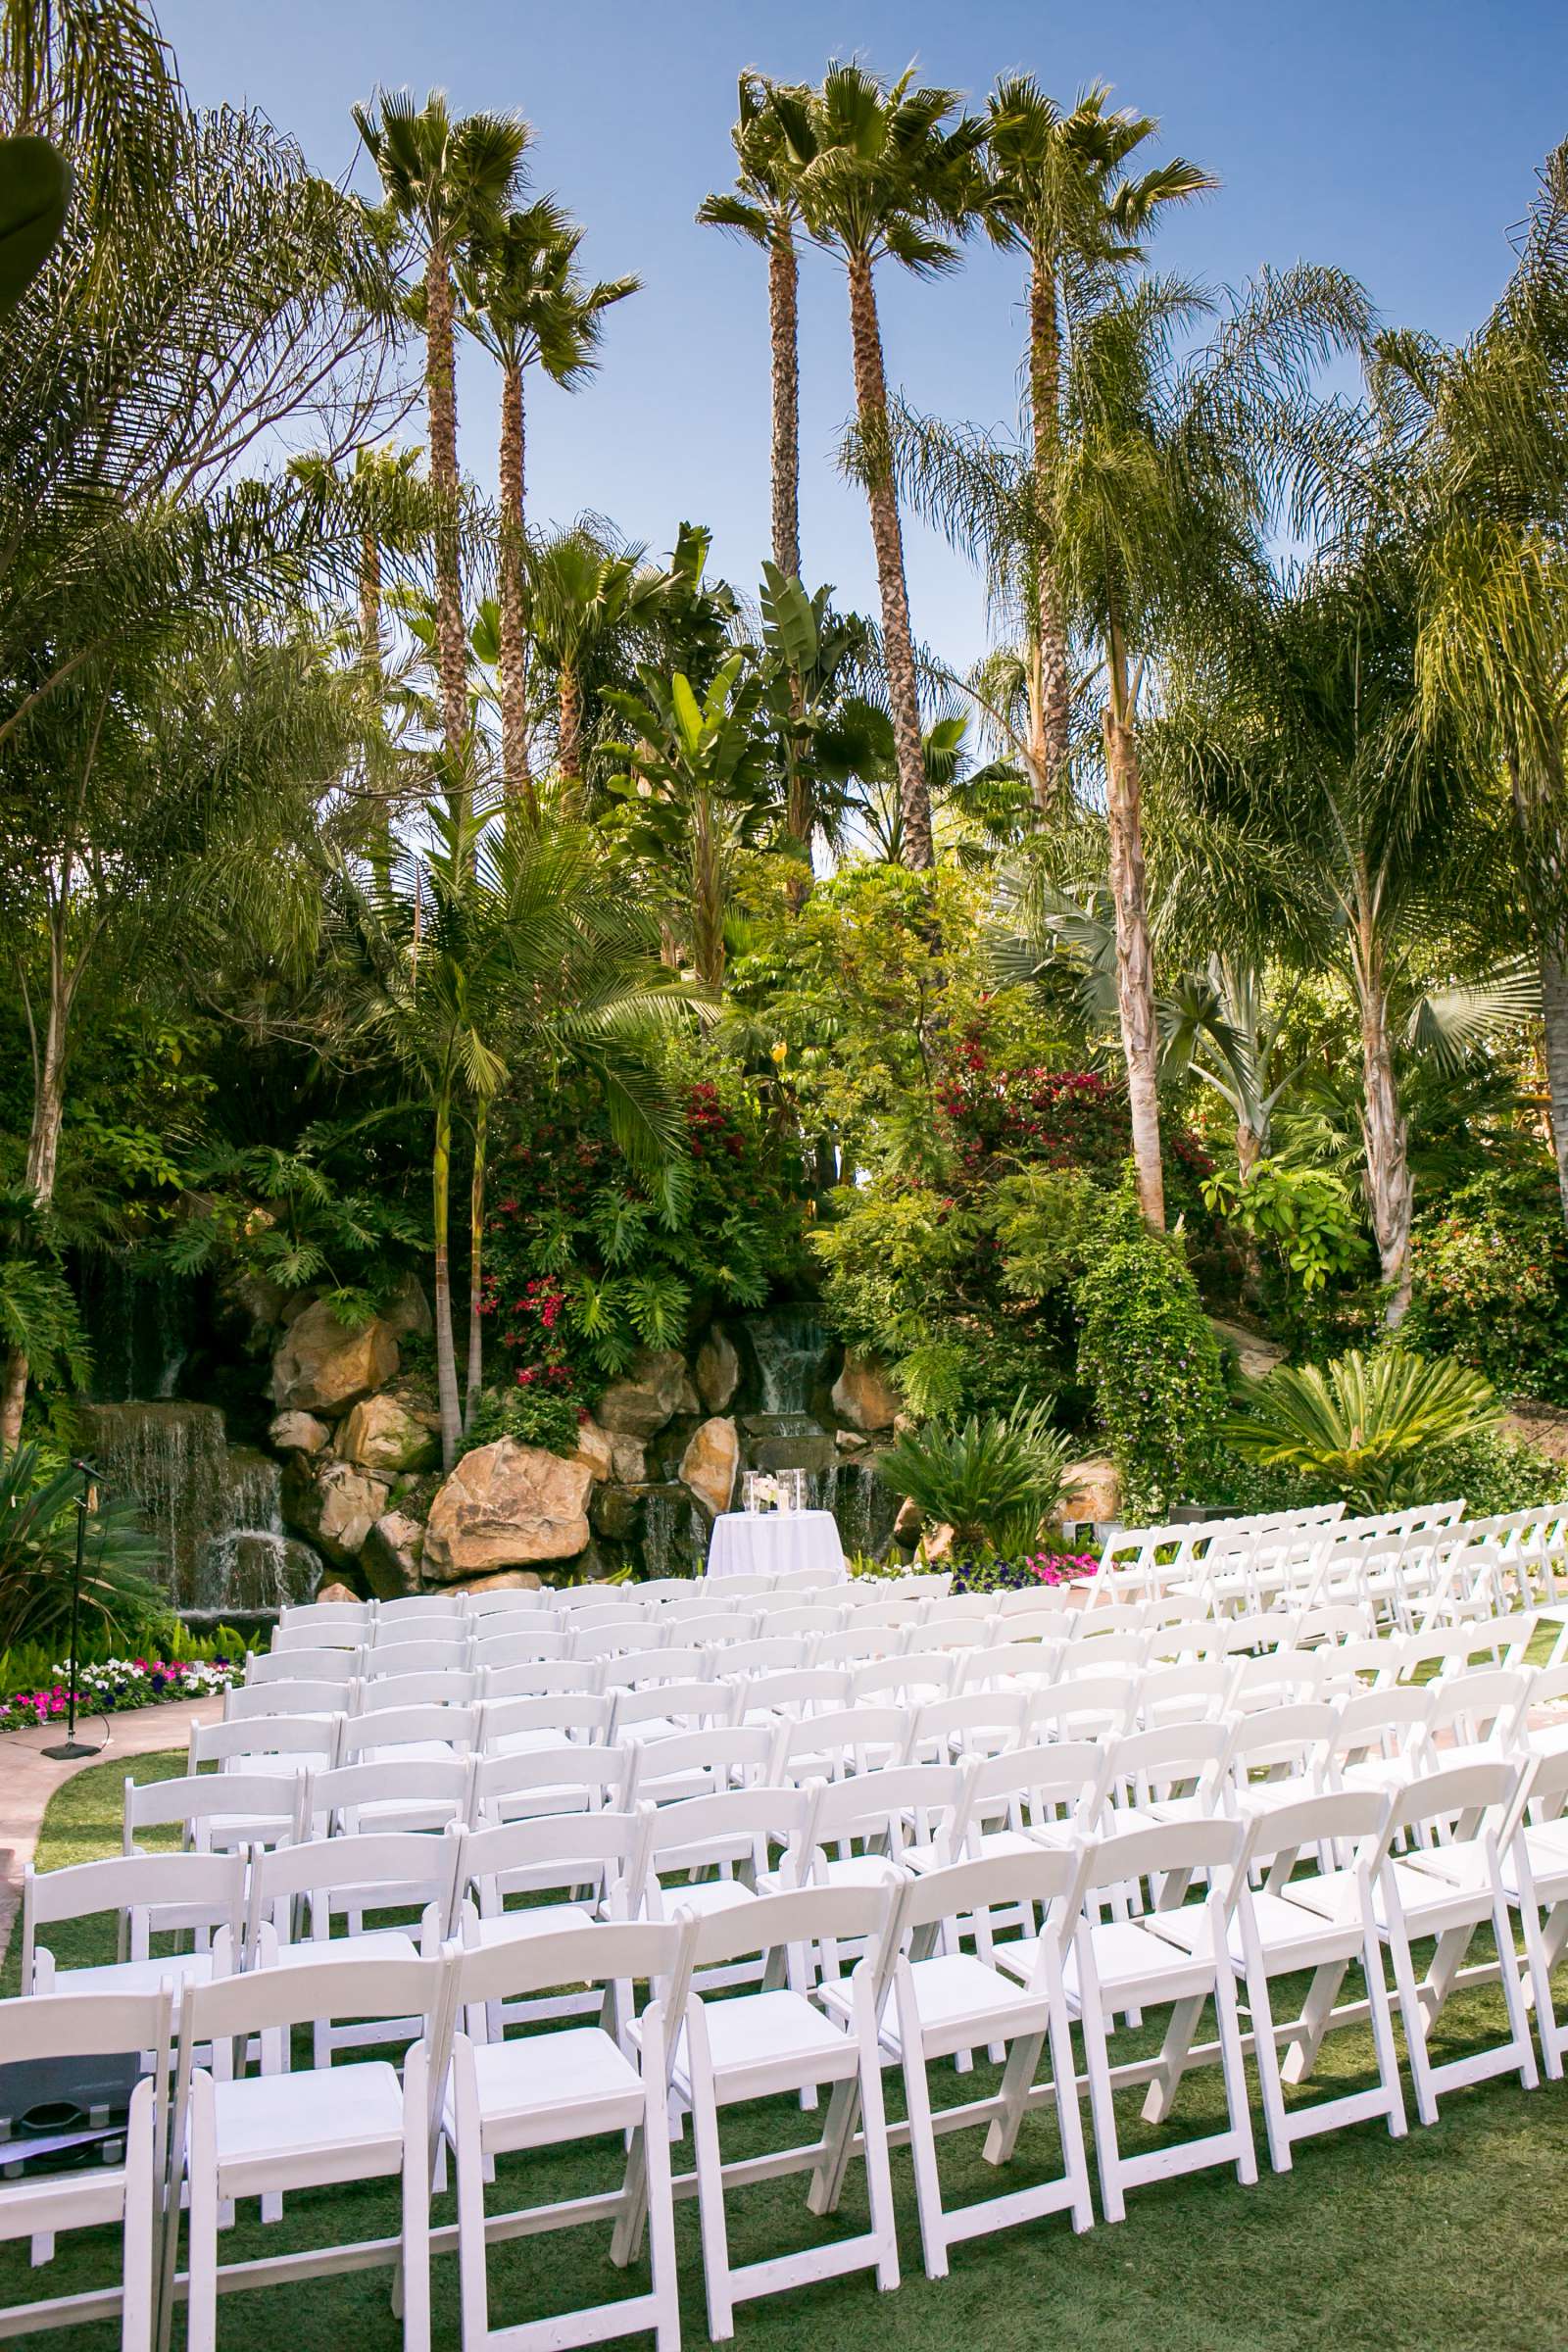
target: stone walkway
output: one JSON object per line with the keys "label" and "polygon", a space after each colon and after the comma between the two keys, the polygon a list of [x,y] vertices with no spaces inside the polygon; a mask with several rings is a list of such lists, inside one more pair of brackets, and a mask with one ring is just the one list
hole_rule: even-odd
{"label": "stone walkway", "polygon": [[185,1749],[191,1725],[220,1720],[222,1710],[221,1696],[132,1710],[122,1715],[78,1717],[78,1740],[97,1747],[108,1728],[109,1740],[97,1755],[74,1761],[55,1761],[41,1753],[46,1746],[65,1742],[64,1721],[0,1738],[0,1961],[5,1955],[12,1924],[20,1908],[24,1873],[34,1854],[46,1807],[59,1787],[93,1763],[110,1763],[149,1753]]}

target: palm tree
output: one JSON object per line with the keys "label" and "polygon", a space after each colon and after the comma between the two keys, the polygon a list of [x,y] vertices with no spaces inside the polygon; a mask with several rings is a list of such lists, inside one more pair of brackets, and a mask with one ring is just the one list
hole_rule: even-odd
{"label": "palm tree", "polygon": [[[1023,252],[1028,262],[1028,377],[1033,455],[1043,515],[1047,515],[1060,443],[1063,350],[1075,318],[1105,274],[1142,259],[1141,240],[1163,205],[1185,201],[1219,184],[1212,176],[1179,157],[1136,179],[1116,176],[1131,155],[1158,129],[1157,122],[1125,109],[1107,113],[1108,85],[1095,82],[1066,114],[1026,74],[1000,81],[988,104],[988,146],[992,170],[984,207],[985,225],[996,243]],[[1068,789],[1070,680],[1067,625],[1054,576],[1049,534],[1033,569],[1035,596],[1029,638],[1037,646],[1041,679],[1030,747],[1030,770],[1042,817],[1059,808]]]}
{"label": "palm tree", "polygon": [[529,554],[525,577],[529,634],[542,664],[554,679],[557,705],[557,765],[566,813],[580,813],[585,787],[585,668],[595,650],[621,625],[638,591],[640,549],[614,550],[584,521],[534,544]]}
{"label": "palm tree", "polygon": [[933,865],[934,852],[898,496],[891,457],[887,384],[874,280],[876,263],[889,258],[920,277],[935,277],[956,266],[956,234],[973,218],[984,123],[973,117],[954,120],[957,94],[942,88],[912,88],[912,69],[888,87],[858,65],[833,65],[807,103],[807,131],[790,152],[804,228],[812,242],[842,261],[848,278],[857,415],[856,464],[866,487],[880,590],[883,641],[902,800],[905,856],[915,869]]}
{"label": "palm tree", "polygon": [[[603,1088],[614,1139],[636,1163],[658,1166],[678,1149],[682,1122],[655,1068],[660,1034],[687,1016],[684,992],[657,958],[658,926],[636,901],[611,883],[589,836],[565,824],[544,831],[499,819],[494,809],[475,808],[471,785],[449,779],[449,790],[425,810],[428,850],[416,861],[414,886],[385,891],[345,869],[338,877],[342,952],[354,974],[347,995],[348,1019],[364,1036],[380,1039],[423,1092],[430,1111],[434,1315],[443,1460],[450,1470],[466,1419],[471,1419],[482,1382],[482,1294],[488,1107],[520,1059],[586,1070]],[[455,1123],[466,1110],[472,1130],[466,1397],[460,1401],[452,1313],[451,1183]]]}
{"label": "palm tree", "polygon": [[1568,852],[1563,829],[1563,794],[1568,765],[1568,574],[1561,552],[1568,519],[1568,423],[1561,391],[1568,369],[1568,144],[1547,156],[1512,279],[1479,332],[1455,350],[1410,334],[1382,340],[1373,380],[1401,454],[1404,495],[1422,526],[1418,670],[1424,716],[1437,729],[1461,726],[1479,767],[1507,775],[1522,893],[1539,958],[1545,1069],[1563,1217],[1568,1221]]}
{"label": "palm tree", "polygon": [[579,275],[574,262],[583,231],[551,198],[509,215],[494,237],[476,243],[471,260],[457,270],[462,322],[503,369],[500,447],[499,652],[502,763],[507,790],[519,796],[531,815],[538,817],[528,753],[526,648],[523,606],[525,531],[525,443],[524,369],[535,365],[563,388],[577,389],[596,372],[605,311],[639,289],[635,275],[590,284]]}
{"label": "palm tree", "polygon": [[730,133],[738,164],[735,191],[708,195],[697,212],[698,222],[718,226],[748,239],[767,254],[771,369],[771,528],[773,564],[789,578],[800,577],[799,470],[798,227],[801,207],[795,180],[796,162],[810,152],[808,92],[803,85],[780,85],[753,69],[739,76],[738,115]]}
{"label": "palm tree", "polygon": [[411,236],[424,263],[417,306],[425,335],[425,373],[431,480],[447,511],[436,535],[436,577],[443,723],[447,755],[456,771],[461,763],[467,716],[466,655],[458,513],[460,486],[455,368],[453,270],[465,246],[498,232],[508,205],[516,192],[530,128],[518,116],[480,113],[454,120],[443,92],[432,91],[420,109],[407,91],[380,94],[376,110],[356,106],[353,119],[380,177],[388,212]]}

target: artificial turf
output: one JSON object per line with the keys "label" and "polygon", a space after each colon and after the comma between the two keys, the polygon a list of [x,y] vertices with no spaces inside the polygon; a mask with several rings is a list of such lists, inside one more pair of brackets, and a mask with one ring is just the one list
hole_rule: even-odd
{"label": "artificial turf", "polygon": [[[880,2297],[868,2273],[739,2307],[735,2342],[765,2352],[898,2346],[900,2352],[1009,2352],[1026,2343],[1142,2352],[1549,2352],[1568,2344],[1568,2082],[1528,2093],[1509,2078],[1447,2096],[1437,2125],[1394,2142],[1381,2125],[1359,2126],[1299,2146],[1290,2175],[1272,2175],[1254,2100],[1261,2180],[1243,2190],[1227,2168],[1130,2192],[1127,2221],[1074,2237],[1064,2216],[981,2238],[955,2250],[948,2279],[923,2278],[908,2155],[894,2151],[904,2286]],[[389,2273],[368,2272],[220,2299],[220,2343],[307,2352],[397,2352],[402,2331],[388,2305]],[[501,2243],[490,2251],[491,2324],[497,2328],[646,2284],[646,2271],[616,2274],[608,2263],[608,2230],[588,2230]],[[290,2196],[281,2225],[262,2230],[249,2207],[220,2243],[222,2261],[397,2230],[396,2194],[379,2185]],[[818,2225],[806,2212],[804,2175],[743,2190],[730,2201],[732,2258],[743,2262],[865,2225],[858,2168],[853,2169],[840,2215]],[[37,1858],[44,1869],[118,1850],[122,1765],[100,1765],[70,1782],[50,1804]],[[980,2132],[939,2142],[949,2203],[994,2193],[1056,2170],[1055,2127],[1045,2113],[1026,2123],[1015,2163],[1002,2176],[980,2162]],[[103,2282],[118,2267],[115,2233],[64,2237],[52,2266],[29,2272],[24,2247],[0,2246],[0,2304]],[[579,2194],[614,2183],[618,2149],[603,2141],[528,2170],[526,2196]],[[1435,2036],[1438,2058],[1499,2036],[1500,1996],[1488,1986],[1453,1996]],[[812,2121],[782,2100],[725,2123],[726,2155],[808,2137]],[[676,2208],[686,2342],[707,2342],[695,2202]],[[1357,2028],[1330,2036],[1309,2096],[1370,2078],[1370,2036]],[[1169,2136],[1219,2128],[1224,2112],[1217,2069],[1187,2077]],[[434,2344],[459,2345],[456,2262],[434,2264]],[[115,2352],[117,2327],[36,2336],[38,2345]],[[63,1963],[113,1956],[90,1927],[52,1938]],[[1138,2121],[1138,2092],[1118,2102],[1124,2148],[1155,2144],[1163,2134]],[[937,2100],[977,2095],[991,2076],[983,2061],[966,2081],[933,2069]],[[128,1767],[141,1780],[182,1770],[181,1756],[147,1756]],[[503,2160],[491,2208],[520,2177],[514,2160]],[[1117,2059],[1156,2038],[1117,2035]],[[896,2076],[887,2076],[890,2115],[903,2112]],[[16,1991],[18,1956],[13,1948],[1,1983]],[[453,2218],[450,2192],[435,2204],[437,2224]],[[689,2139],[674,2151],[677,2172],[689,2164]]]}

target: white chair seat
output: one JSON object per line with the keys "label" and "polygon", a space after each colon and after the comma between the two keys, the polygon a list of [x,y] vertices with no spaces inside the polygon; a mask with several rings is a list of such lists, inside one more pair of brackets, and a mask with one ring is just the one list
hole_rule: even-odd
{"label": "white chair seat", "polygon": [[167,1980],[174,1986],[176,2009],[180,1990],[187,1984],[206,1984],[213,1979],[213,1954],[209,1951],[104,1964],[61,1971],[44,1990],[61,1995],[156,1992]]}
{"label": "white chair seat", "polygon": [[[1305,1969],[1359,1947],[1359,1922],[1330,1920],[1280,1895],[1260,1889],[1251,1896],[1252,1910],[1266,1960],[1286,1960]],[[1188,1905],[1158,1916],[1161,1934],[1192,1951],[1208,1953],[1208,1920],[1204,1907]],[[1233,1916],[1228,1932],[1228,1947],[1232,1960],[1239,1968],[1245,1959],[1241,1921]]]}
{"label": "white chair seat", "polygon": [[[594,2026],[542,2033],[477,2046],[473,2055],[482,2138],[486,2153],[632,2128],[643,2121],[644,2095],[640,2075],[611,2035]],[[449,2091],[446,2123],[452,2131],[452,2114]]]}
{"label": "white chair seat", "polygon": [[[1125,1994],[1130,2005],[1145,1991],[1152,2001],[1170,2001],[1202,1993],[1209,1987],[1211,1970],[1200,1964],[1197,1954],[1184,1955],[1183,1946],[1139,1921],[1111,1921],[1091,1924],[1090,1934],[1099,1980],[1104,1995]],[[1068,1946],[1063,1973],[1070,2003],[1078,2005],[1077,1943]],[[996,1958],[1010,1969],[1010,1954],[1021,1953],[1034,1938],[996,1947]],[[1193,1960],[1190,1969],[1179,1965],[1185,1955]]]}
{"label": "white chair seat", "polygon": [[[855,2074],[857,2067],[856,2043],[803,1995],[785,1988],[713,2000],[704,2005],[709,2040],[719,2096],[745,2096],[744,2079],[778,2072],[801,2081],[804,2072],[821,2064],[821,2082]],[[673,2070],[677,2085],[686,2094],[690,2089],[684,2031]]]}
{"label": "white chair seat", "polygon": [[295,1942],[281,1943],[268,1965],[281,1967],[343,1964],[366,1958],[414,1959],[419,1956],[418,1940],[403,1930],[386,1929],[334,1937],[307,1937]]}
{"label": "white chair seat", "polygon": [[322,2182],[362,2178],[382,2159],[379,2170],[401,2171],[404,2149],[403,2092],[395,2067],[383,2061],[369,2061],[213,2083],[220,2198],[243,2196],[257,2187],[278,2185],[277,2167],[287,2166],[287,2178]]}
{"label": "white chair seat", "polygon": [[722,1878],[666,1887],[663,1891],[663,1905],[666,1915],[671,1916],[678,1910],[688,1910],[696,1917],[703,1917],[733,1908],[756,1899],[754,1890],[738,1880]]}
{"label": "white chair seat", "polygon": [[480,1918],[475,1924],[474,1938],[479,1946],[490,1946],[531,1936],[596,1924],[593,1909],[569,1903],[533,1905]]}
{"label": "white chair seat", "polygon": [[[1488,1884],[1484,1869],[1476,1873],[1466,1861],[1450,1865],[1452,1876],[1443,1877],[1401,1858],[1391,1864],[1409,1932],[1415,1936],[1437,1933],[1458,1904],[1459,1912],[1474,1917]],[[1353,1873],[1342,1871],[1321,1874],[1304,1881],[1292,1883],[1292,1898],[1317,1913],[1346,1921],[1355,1914],[1356,1900]],[[1386,1920],[1381,1881],[1374,1888],[1375,1912],[1381,1926]]]}
{"label": "white chair seat", "polygon": [[[970,2034],[975,2040],[1010,2037],[1030,2031],[1045,2032],[1050,2016],[1045,1996],[1027,2000],[1001,1971],[966,1953],[939,1954],[911,1965],[910,1972],[922,2035],[929,2054],[943,2055],[949,2047],[967,2046],[964,2036]],[[883,2020],[881,2039],[887,2048],[902,2056],[897,2005],[890,2003]]]}

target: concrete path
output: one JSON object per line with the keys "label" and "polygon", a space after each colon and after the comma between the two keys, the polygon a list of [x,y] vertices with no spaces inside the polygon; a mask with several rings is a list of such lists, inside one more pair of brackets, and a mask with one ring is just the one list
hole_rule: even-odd
{"label": "concrete path", "polygon": [[63,1784],[94,1763],[110,1763],[170,1749],[185,1750],[191,1725],[218,1721],[223,1712],[221,1695],[133,1710],[107,1717],[78,1716],[77,1739],[97,1748],[108,1729],[109,1740],[96,1755],[74,1761],[53,1761],[42,1754],[44,1747],[65,1742],[66,1728],[63,1720],[0,1738],[0,1961],[5,1957],[12,1923],[20,1907],[24,1871],[33,1857],[48,1800]]}

